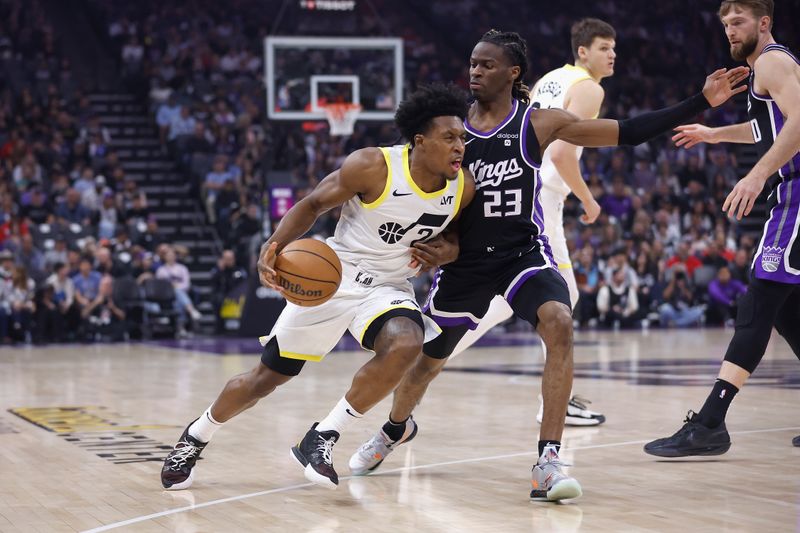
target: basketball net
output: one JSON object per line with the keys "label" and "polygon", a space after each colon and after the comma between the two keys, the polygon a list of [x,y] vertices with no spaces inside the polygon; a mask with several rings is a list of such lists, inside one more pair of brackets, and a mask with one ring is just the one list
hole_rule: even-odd
{"label": "basketball net", "polygon": [[362,109],[361,105],[353,103],[329,103],[321,107],[325,113],[330,129],[330,136],[347,136],[352,135],[355,123],[359,114]]}

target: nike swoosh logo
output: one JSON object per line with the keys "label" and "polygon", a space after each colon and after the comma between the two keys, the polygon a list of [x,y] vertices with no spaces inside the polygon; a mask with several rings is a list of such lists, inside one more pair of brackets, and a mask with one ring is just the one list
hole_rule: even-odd
{"label": "nike swoosh logo", "polygon": [[348,408],[346,408],[346,410],[347,414],[353,417],[358,418],[360,418],[355,414]]}
{"label": "nike swoosh logo", "polygon": [[394,190],[392,194],[392,195],[396,197],[399,197],[411,195],[414,193],[400,193],[396,190]]}

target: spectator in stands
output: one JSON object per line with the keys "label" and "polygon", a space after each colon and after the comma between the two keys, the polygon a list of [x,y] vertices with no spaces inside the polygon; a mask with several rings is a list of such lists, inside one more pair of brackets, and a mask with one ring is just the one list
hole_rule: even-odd
{"label": "spectator in stands", "polygon": [[34,320],[35,328],[33,332],[32,339],[34,344],[42,344],[50,342],[59,341],[59,337],[64,330],[62,319],[58,304],[55,300],[54,288],[48,284],[44,284],[35,291],[35,309]]}
{"label": "spectator in stands", "polygon": [[75,290],[75,300],[81,313],[97,296],[99,289],[100,282],[102,278],[101,274],[93,269],[92,260],[87,256],[82,256],[80,260],[79,269],[79,273],[72,278]]}
{"label": "spectator in stands", "polygon": [[690,254],[690,244],[684,240],[678,246],[675,255],[668,259],[665,266],[668,269],[672,269],[676,266],[681,265],[681,271],[687,274],[691,277],[697,267],[701,266],[702,262],[696,257]]}
{"label": "spectator in stands", "polygon": [[0,284],[10,280],[14,271],[14,254],[9,250],[0,250]]}
{"label": "spectator in stands", "polygon": [[65,200],[56,208],[55,215],[62,223],[69,224],[78,224],[85,227],[89,227],[91,222],[90,218],[91,214],[89,210],[84,207],[81,203],[81,196],[77,189],[72,188],[67,191]]}
{"label": "spectator in stands", "polygon": [[94,178],[93,186],[85,190],[81,196],[81,204],[88,209],[95,217],[102,207],[103,198],[107,195],[113,195],[113,191],[107,186],[106,178],[102,175],[99,175]]}
{"label": "spectator in stands", "polygon": [[156,122],[159,128],[159,135],[162,146],[166,146],[167,138],[172,121],[180,116],[181,111],[181,107],[178,103],[175,92],[171,91],[167,99],[167,101],[160,105],[156,115]]}
{"label": "spectator in stands", "polygon": [[733,261],[729,265],[731,276],[734,279],[741,282],[746,285],[749,284],[751,263],[748,251],[742,248],[736,251]]}
{"label": "spectator in stands", "polygon": [[176,309],[183,314],[188,314],[194,322],[199,321],[202,315],[194,306],[189,295],[191,284],[190,275],[188,269],[185,265],[178,263],[176,253],[174,248],[170,246],[166,248],[164,255],[164,264],[159,267],[155,274],[157,278],[169,280],[172,284],[175,291],[176,299]]}
{"label": "spectator in stands", "polygon": [[203,189],[205,197],[208,217],[212,223],[216,223],[217,219],[217,215],[216,200],[225,183],[229,181],[233,182],[235,177],[231,174],[226,167],[226,160],[224,156],[217,156],[214,161],[211,171],[207,173],[203,185]]}
{"label": "spectator in stands", "polygon": [[31,342],[31,329],[33,315],[36,309],[34,301],[35,281],[28,277],[26,269],[21,266],[16,266],[10,280],[6,282],[3,291],[3,295],[0,299],[6,305],[0,305],[5,316],[0,316],[0,337],[5,338],[10,337],[16,341]]}
{"label": "spectator in stands", "polygon": [[34,244],[33,237],[29,234],[22,236],[19,249],[17,251],[15,259],[16,264],[23,267],[28,275],[32,278],[35,283],[41,282],[44,278],[46,274],[45,261],[44,255]]}
{"label": "spectator in stands", "polygon": [[29,223],[38,225],[50,222],[53,214],[53,208],[43,190],[41,186],[34,186],[31,191],[29,204],[21,206],[20,215],[29,221]]}
{"label": "spectator in stands", "polygon": [[603,286],[599,290],[597,296],[597,308],[603,325],[616,328],[622,327],[627,328],[635,325],[639,309],[638,299],[636,289],[627,282],[625,272],[622,268],[618,268],[613,271],[611,283]]}
{"label": "spectator in stands", "polygon": [[626,226],[632,215],[632,201],[625,184],[625,180],[622,175],[616,174],[612,181],[612,189],[611,193],[603,196],[600,202],[604,211],[610,216],[616,218],[619,224]]}
{"label": "spectator in stands", "polygon": [[110,276],[113,278],[117,278],[127,276],[129,273],[127,268],[119,261],[115,260],[110,249],[105,246],[99,246],[95,252],[95,265],[94,270],[101,274],[101,276]]}
{"label": "spectator in stands", "polygon": [[59,322],[63,327],[55,336],[58,341],[69,335],[76,330],[79,324],[79,313],[76,306],[75,293],[75,287],[73,281],[69,276],[69,267],[64,263],[57,263],[53,265],[53,272],[45,283],[53,289],[53,301],[57,306],[60,317]]}
{"label": "spectator in stands", "polygon": [[175,141],[180,137],[187,136],[191,136],[194,132],[196,120],[191,114],[191,108],[185,105],[181,107],[180,113],[171,119],[168,135],[168,141],[171,143]]}
{"label": "spectator in stands", "polygon": [[578,263],[575,269],[575,274],[579,292],[577,315],[581,325],[585,325],[589,321],[597,318],[597,310],[596,303],[597,293],[603,281],[600,271],[597,264],[594,260],[594,255],[593,248],[586,246],[579,253],[579,258]]}
{"label": "spectator in stands", "polygon": [[709,304],[708,315],[708,323],[713,324],[720,324],[731,325],[737,313],[737,298],[746,292],[747,286],[742,282],[732,278],[730,270],[727,266],[723,266],[719,270],[715,279],[711,281],[708,287]]}
{"label": "spectator in stands", "polygon": [[223,322],[220,316],[220,308],[227,294],[240,283],[247,278],[247,274],[245,270],[237,266],[236,258],[233,250],[228,249],[224,250],[215,267],[211,272],[212,290],[212,303],[216,320],[216,328],[218,333],[223,332]]}
{"label": "spectator in stands", "polygon": [[665,327],[683,327],[691,325],[701,325],[704,321],[705,305],[695,305],[695,297],[687,274],[687,270],[683,263],[674,264],[670,279],[662,294],[663,303],[659,307],[661,325]]}
{"label": "spectator in stands", "polygon": [[82,309],[81,314],[83,321],[83,327],[89,338],[107,337],[112,341],[123,341],[126,330],[125,323],[126,315],[125,311],[116,305],[112,297],[113,279],[109,276],[104,276],[99,284],[97,295]]}

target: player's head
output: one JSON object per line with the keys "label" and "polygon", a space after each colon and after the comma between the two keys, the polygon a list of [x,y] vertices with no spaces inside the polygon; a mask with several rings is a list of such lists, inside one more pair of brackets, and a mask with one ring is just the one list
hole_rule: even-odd
{"label": "player's head", "polygon": [[611,76],[614,72],[616,31],[610,24],[595,18],[584,18],[573,24],[571,28],[571,46],[575,61],[586,67],[596,79]]}
{"label": "player's head", "polygon": [[468,106],[466,96],[461,89],[453,85],[432,84],[421,86],[400,104],[395,115],[395,122],[402,135],[414,148],[414,156],[430,171],[441,175],[448,179],[456,179],[464,156],[464,122],[467,116]]}
{"label": "player's head", "polygon": [[490,101],[501,96],[510,90],[512,97],[527,104],[530,100],[529,89],[523,82],[525,76],[528,70],[527,49],[526,41],[516,32],[503,32],[496,30],[491,30],[484,34],[473,50],[470,59],[470,90],[477,101]]}
{"label": "player's head", "polygon": [[771,31],[773,20],[774,0],[725,0],[720,4],[719,15],[725,29],[730,45],[731,56],[738,61],[743,61],[756,51],[760,39],[767,36]]}

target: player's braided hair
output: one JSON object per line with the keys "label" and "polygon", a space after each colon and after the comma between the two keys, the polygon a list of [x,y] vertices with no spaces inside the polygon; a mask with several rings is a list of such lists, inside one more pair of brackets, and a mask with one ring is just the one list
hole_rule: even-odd
{"label": "player's braided hair", "polygon": [[436,83],[428,85],[422,85],[399,105],[394,118],[395,122],[403,137],[413,146],[415,135],[426,132],[432,120],[440,116],[456,116],[465,121],[468,110],[468,103],[466,95],[463,90],[452,84],[446,85]]}
{"label": "player's braided hair", "polygon": [[516,32],[503,32],[492,29],[484,34],[479,42],[487,42],[501,47],[513,66],[520,66],[520,74],[514,81],[512,89],[512,96],[526,104],[530,101],[530,88],[524,84],[523,80],[528,70],[527,45],[526,41]]}

